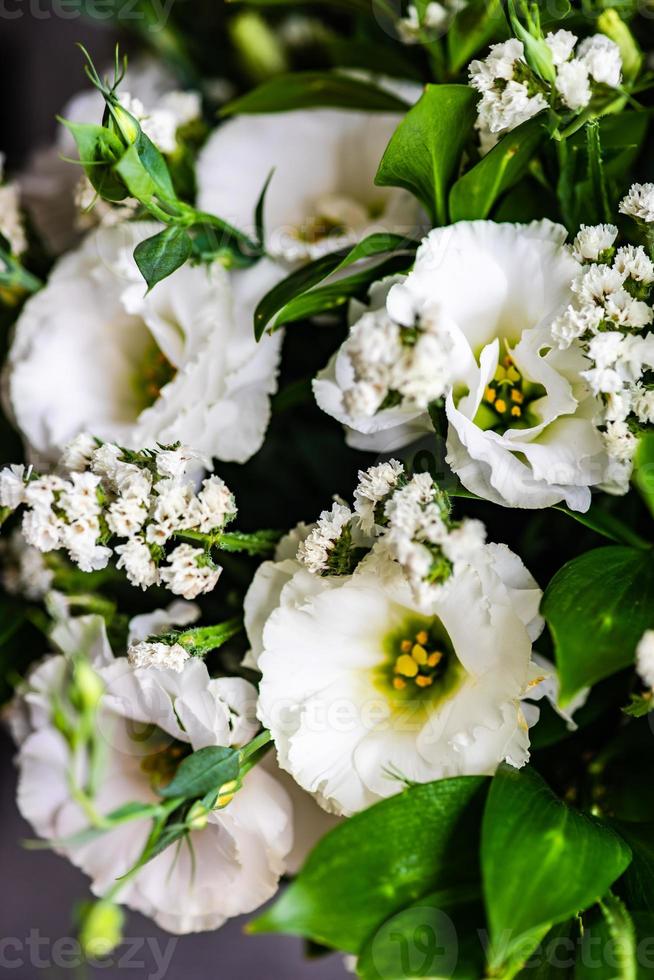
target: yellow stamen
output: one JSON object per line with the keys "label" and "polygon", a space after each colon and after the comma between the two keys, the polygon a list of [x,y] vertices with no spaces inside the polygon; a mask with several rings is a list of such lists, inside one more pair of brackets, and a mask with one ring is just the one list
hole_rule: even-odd
{"label": "yellow stamen", "polygon": [[429,636],[427,630],[422,630],[416,634],[416,641],[423,646],[428,642]]}
{"label": "yellow stamen", "polygon": [[521,417],[522,413],[522,412],[519,406],[516,405],[511,408],[511,416],[517,418]]}
{"label": "yellow stamen", "polygon": [[424,647],[419,644],[415,644],[412,649],[411,655],[413,660],[418,664],[422,666],[426,664],[428,657],[427,652]]}
{"label": "yellow stamen", "polygon": [[401,642],[401,649],[403,653],[410,653],[413,645],[411,641],[407,639]]}
{"label": "yellow stamen", "polygon": [[395,690],[403,690],[406,686],[406,681],[400,677],[395,677],[393,680],[393,686]]}
{"label": "yellow stamen", "polygon": [[522,404],[524,400],[524,396],[522,392],[515,388],[511,390],[511,400],[519,404]]}
{"label": "yellow stamen", "polygon": [[435,651],[428,656],[427,662],[427,666],[432,668],[437,666],[443,658],[443,654],[439,651]]}
{"label": "yellow stamen", "polygon": [[505,379],[506,375],[506,370],[499,364],[494,375],[494,381],[501,381]]}
{"label": "yellow stamen", "polygon": [[425,688],[430,686],[433,684],[433,680],[431,677],[420,675],[415,678],[415,682],[418,687]]}
{"label": "yellow stamen", "polygon": [[506,411],[506,402],[502,399],[498,399],[495,403],[495,407],[497,411],[501,414]]}
{"label": "yellow stamen", "polygon": [[488,386],[485,391],[484,397],[486,401],[492,404],[495,400],[497,394],[496,390],[489,386]]}
{"label": "yellow stamen", "polygon": [[398,657],[398,658],[395,664],[395,672],[409,678],[417,676],[418,670],[418,666],[411,656],[405,654]]}
{"label": "yellow stamen", "polygon": [[510,381],[514,383],[518,382],[521,378],[520,372],[514,367],[512,366],[507,369],[507,376]]}

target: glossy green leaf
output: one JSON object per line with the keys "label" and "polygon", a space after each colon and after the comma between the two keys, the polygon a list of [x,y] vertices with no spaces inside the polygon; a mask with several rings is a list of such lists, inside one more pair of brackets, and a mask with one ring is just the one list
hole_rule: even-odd
{"label": "glossy green leaf", "polygon": [[330,253],[302,266],[276,285],[266,294],[262,298],[256,308],[254,316],[254,327],[256,339],[260,339],[263,335],[268,324],[275,314],[290,301],[303,292],[321,281],[335,269],[348,254],[348,250],[343,249]]}
{"label": "glossy green leaf", "polygon": [[654,515],[654,432],[645,432],[640,437],[634,463],[633,480],[638,490],[645,501],[653,517]]}
{"label": "glossy green leaf", "polygon": [[222,116],[250,113],[267,113],[319,107],[332,107],[344,109],[404,113],[409,105],[397,96],[368,82],[337,72],[306,71],[279,75],[229,103],[221,111]]}
{"label": "glossy green leaf", "polygon": [[481,854],[483,886],[491,941],[490,961],[493,969],[510,959],[513,952],[538,931],[565,920],[598,901],[627,867],[631,857],[629,848],[611,828],[572,809],[558,799],[535,771],[502,766],[492,781],[483,818]]}
{"label": "glossy green leaf", "polygon": [[611,546],[590,551],[563,566],[548,585],[542,604],[542,612],[552,633],[561,688],[561,701],[564,705],[581,689],[615,673],[633,662],[636,645],[645,630],[654,626],[654,551],[617,546]]}
{"label": "glossy green leaf", "polygon": [[[401,908],[436,890],[473,883],[478,875],[474,854],[478,820],[478,801],[487,780],[480,777],[459,777],[413,787],[352,817],[327,834],[313,850],[299,876],[286,891],[250,928],[255,932],[280,932],[303,936],[346,951],[357,952],[379,926]],[[463,853],[470,856],[464,861],[460,860]]]}
{"label": "glossy green leaf", "polygon": [[597,504],[592,504],[586,512],[573,511],[563,505],[555,505],[554,509],[562,513],[605,538],[619,544],[624,544],[638,548],[647,548],[652,546],[634,530],[611,513]]}
{"label": "glossy green leaf", "polygon": [[193,243],[188,233],[185,229],[175,226],[169,226],[156,235],[143,241],[136,246],[134,256],[137,265],[150,289],[178,269],[190,258],[193,248]]}
{"label": "glossy green leaf", "polygon": [[632,917],[623,902],[616,896],[609,894],[602,900],[599,913],[595,914],[592,921],[587,923],[579,946],[574,975],[575,980],[635,980],[639,977],[637,961],[637,939],[635,926]]}
{"label": "glossy green leaf", "polygon": [[424,206],[437,225],[447,223],[447,197],[450,185],[457,173],[465,144],[471,138],[475,116],[475,92],[471,87],[464,85],[428,85],[419,101],[410,109],[394,133],[381,161],[375,181],[379,186],[401,186],[413,193]]}
{"label": "glossy green leaf", "polygon": [[298,296],[283,307],[276,317],[274,325],[275,330],[288,323],[295,322],[342,307],[353,299],[365,300],[372,283],[391,275],[408,272],[413,259],[405,254],[396,254],[376,265],[367,267],[350,275],[314,288]]}
{"label": "glossy green leaf", "polygon": [[116,134],[99,125],[74,123],[61,118],[61,121],[71,133],[75,140],[81,163],[89,180],[99,195],[106,200],[117,202],[121,201],[128,195],[124,182],[115,176],[112,168],[114,163],[118,161],[124,152],[123,144]]}
{"label": "glossy green leaf", "polygon": [[182,761],[170,783],[158,792],[163,797],[169,799],[178,797],[188,799],[199,797],[237,778],[239,770],[239,753],[234,749],[217,746],[207,746],[196,751]]}
{"label": "glossy green leaf", "polygon": [[624,886],[627,899],[630,908],[654,913],[654,821],[640,823],[619,821],[614,824],[621,837],[625,840],[632,850],[633,858],[624,878]]}
{"label": "glossy green leaf", "polygon": [[450,193],[449,205],[451,221],[482,219],[487,218],[499,196],[516,183],[524,173],[545,135],[545,131],[542,120],[538,117],[526,122],[502,138],[492,150],[455,182]]}

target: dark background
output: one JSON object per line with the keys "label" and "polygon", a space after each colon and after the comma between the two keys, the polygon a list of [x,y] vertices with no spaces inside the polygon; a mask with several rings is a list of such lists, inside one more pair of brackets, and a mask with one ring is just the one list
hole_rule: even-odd
{"label": "dark background", "polygon": [[[219,931],[182,937],[170,937],[141,915],[129,914],[124,934],[131,942],[116,952],[107,964],[97,968],[52,963],[72,963],[71,947],[57,940],[75,936],[70,913],[75,902],[89,896],[85,877],[60,857],[45,851],[28,851],[20,846],[21,839],[32,837],[30,827],[20,818],[15,805],[15,773],[12,763],[13,745],[0,729],[0,865],[2,880],[0,903],[0,975],[19,980],[59,978],[78,980],[129,978],[163,980],[148,940],[164,955],[172,938],[176,945],[164,980],[333,980],[346,976],[341,956],[335,955],[318,961],[305,959],[301,941],[285,937],[245,937],[242,932],[245,919],[233,920]],[[51,141],[56,129],[55,117],[70,96],[85,86],[81,55],[74,43],[82,41],[100,66],[111,60],[115,37],[110,29],[94,26],[81,19],[63,20],[46,11],[48,4],[36,1],[0,0],[0,149],[7,154],[7,167],[11,172],[22,165],[31,151]]]}

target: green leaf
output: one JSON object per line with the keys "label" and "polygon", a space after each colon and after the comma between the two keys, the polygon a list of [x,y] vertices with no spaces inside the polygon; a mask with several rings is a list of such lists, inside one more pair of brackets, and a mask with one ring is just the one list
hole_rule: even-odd
{"label": "green leaf", "polygon": [[455,17],[447,33],[447,45],[450,73],[455,76],[482,47],[486,46],[493,38],[508,36],[508,27],[501,0],[471,0]]}
{"label": "green leaf", "polygon": [[624,889],[630,908],[654,913],[654,821],[638,823],[615,821],[613,825],[632,850],[633,859],[624,876]]}
{"label": "green leaf", "polygon": [[387,276],[402,272],[407,272],[412,264],[413,259],[405,254],[395,254],[382,262],[371,267],[367,267],[346,277],[341,278],[303,293],[285,305],[278,314],[274,323],[274,330],[286,324],[303,320],[321,313],[333,310],[346,304],[352,299],[365,300],[372,283]]}
{"label": "green leaf", "polygon": [[563,505],[556,505],[552,508],[562,513],[600,535],[616,543],[644,549],[651,547],[650,543],[646,541],[627,525],[608,511],[595,504],[591,504],[589,510],[585,512],[572,511]]}
{"label": "green leaf", "polygon": [[175,226],[169,226],[156,235],[143,241],[136,246],[134,253],[134,257],[138,267],[147,283],[149,290],[179,268],[190,258],[193,248],[193,243],[188,233],[185,229]]}
{"label": "green leaf", "polygon": [[654,517],[654,432],[643,432],[640,437],[634,461],[633,481],[651,513]]}
{"label": "green leaf", "polygon": [[337,72],[305,71],[279,75],[229,103],[221,109],[221,116],[250,113],[267,113],[317,107],[334,107],[344,109],[404,113],[409,105],[397,96],[368,82]]}
{"label": "green leaf", "polygon": [[475,827],[478,819],[476,803],[487,781],[482,777],[458,777],[416,786],[377,804],[342,823],[324,837],[313,850],[299,876],[286,891],[249,929],[254,932],[283,932],[307,937],[333,947],[356,953],[377,928],[395,912],[424,895],[441,889],[473,883],[479,873],[474,860],[461,861],[461,853],[474,854]]}
{"label": "green leaf", "polygon": [[451,222],[487,218],[498,197],[516,183],[523,175],[545,135],[545,129],[539,117],[527,121],[502,138],[495,147],[466,173],[456,181],[450,193],[449,205]]}
{"label": "green leaf", "polygon": [[239,770],[239,753],[234,749],[217,746],[208,746],[194,752],[183,760],[171,782],[159,791],[160,796],[170,799],[179,797],[186,799],[199,797],[237,778]]}
{"label": "green leaf", "polygon": [[81,163],[87,176],[97,193],[104,199],[114,202],[122,201],[128,194],[123,181],[117,178],[113,172],[112,165],[119,160],[124,152],[123,144],[117,135],[110,130],[99,125],[89,124],[78,124],[64,119],[60,119],[74,137],[77,147]]}
{"label": "green leaf", "polygon": [[384,922],[365,943],[357,959],[357,975],[364,980],[403,980],[410,977],[446,978],[450,980],[477,980],[483,975],[484,959],[478,930],[484,922],[483,906],[473,899],[479,898],[478,886],[440,891],[424,897],[400,911]]}
{"label": "green leaf", "polygon": [[520,771],[503,765],[492,781],[483,818],[481,854],[483,886],[491,941],[491,967],[495,968],[510,959],[512,953],[539,930],[545,930],[594,904],[604,895],[629,864],[631,851],[612,829],[572,809],[558,799],[537,773],[529,769]]}
{"label": "green leaf", "polygon": [[381,161],[375,181],[379,186],[400,186],[412,192],[424,206],[437,225],[447,224],[447,196],[450,184],[457,173],[464,146],[473,133],[476,95],[473,89],[465,85],[428,85],[419,101],[411,108],[394,133]]}
{"label": "green leaf", "polygon": [[602,918],[597,917],[586,926],[579,950],[574,976],[576,980],[636,980],[638,975],[636,942],[636,930],[630,914],[620,899],[609,893],[600,904]]}
{"label": "green leaf", "polygon": [[637,643],[645,630],[654,626],[654,551],[617,546],[610,546],[590,551],[566,564],[554,577],[546,590],[541,609],[552,633],[561,688],[561,703],[566,705],[579,690],[615,673],[633,663]]}
{"label": "green leaf", "polygon": [[260,301],[255,311],[254,317],[255,337],[260,339],[272,318],[291,301],[333,273],[339,271],[360,260],[370,259],[379,254],[402,249],[407,254],[411,254],[418,243],[399,235],[388,233],[375,233],[368,236],[351,249],[341,249],[323,256],[299,268],[271,289]]}

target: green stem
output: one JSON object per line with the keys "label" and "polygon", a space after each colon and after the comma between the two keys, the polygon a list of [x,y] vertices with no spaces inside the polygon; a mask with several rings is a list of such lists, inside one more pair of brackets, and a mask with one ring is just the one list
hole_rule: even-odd
{"label": "green stem", "polygon": [[202,656],[210,651],[218,648],[243,629],[243,620],[236,617],[223,623],[212,626],[198,628],[185,631],[176,637],[176,641],[195,656]]}

